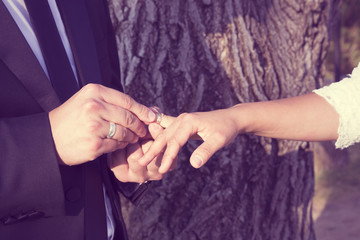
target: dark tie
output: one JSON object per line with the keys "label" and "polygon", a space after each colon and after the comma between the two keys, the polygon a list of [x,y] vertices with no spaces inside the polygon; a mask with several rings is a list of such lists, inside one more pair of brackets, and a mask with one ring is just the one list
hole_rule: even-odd
{"label": "dark tie", "polygon": [[67,55],[58,31],[51,11],[47,0],[25,0],[26,6],[29,13],[32,25],[39,43],[41,51],[45,61],[50,80],[61,102],[64,102],[79,90],[78,86]]}
{"label": "dark tie", "polygon": [[[40,46],[45,62],[51,82],[61,102],[65,102],[69,98],[80,89],[79,88],[75,78],[67,55],[58,31],[50,8],[47,0],[25,0],[26,5],[30,16],[31,22]],[[99,168],[99,161],[93,161],[93,162],[73,167],[61,167],[63,185],[65,192],[75,188],[82,189],[84,196],[85,204],[83,205],[79,202],[80,206],[73,203],[67,205],[67,211],[71,214],[77,211],[78,207],[85,206],[85,223],[84,227],[85,233],[85,239],[91,239],[98,240],[106,238],[106,220],[103,195],[102,186],[102,181]],[[92,69],[81,69],[87,71],[90,76]],[[84,174],[84,178],[80,177],[80,174]]]}

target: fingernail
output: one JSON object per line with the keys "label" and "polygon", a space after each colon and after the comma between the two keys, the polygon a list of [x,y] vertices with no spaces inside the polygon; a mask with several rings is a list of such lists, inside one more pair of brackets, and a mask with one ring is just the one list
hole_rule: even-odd
{"label": "fingernail", "polygon": [[203,162],[202,158],[198,155],[195,155],[192,160],[192,163],[195,168],[198,168],[202,166]]}
{"label": "fingernail", "polygon": [[154,122],[156,119],[156,114],[152,111],[154,110],[150,110],[148,114],[148,119],[152,122]]}

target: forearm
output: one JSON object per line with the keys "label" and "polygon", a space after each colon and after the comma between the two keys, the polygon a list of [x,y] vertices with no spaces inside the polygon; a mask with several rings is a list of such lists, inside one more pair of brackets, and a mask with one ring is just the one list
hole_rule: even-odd
{"label": "forearm", "polygon": [[237,105],[232,108],[237,120],[239,133],[252,133],[256,135],[268,137],[285,139],[309,141],[314,141],[335,140],[338,136],[337,132],[339,123],[339,117],[336,111],[326,100],[314,93],[310,93],[302,96],[272,101],[241,104]]}
{"label": "forearm", "polygon": [[166,148],[160,170],[166,172],[180,149],[188,140],[191,137],[195,135],[203,140],[203,143],[195,150],[190,158],[191,165],[197,168],[205,164],[214,153],[231,142],[238,134],[251,133],[261,136],[286,139],[308,141],[320,141],[337,139],[337,131],[339,123],[339,117],[337,113],[327,101],[314,93],[302,96],[274,101],[240,104],[227,109],[223,109],[214,111],[183,114],[176,118],[174,118],[164,115],[159,123],[162,127],[166,128],[163,134],[157,137],[154,143],[139,161],[141,165],[146,165],[165,148]]}

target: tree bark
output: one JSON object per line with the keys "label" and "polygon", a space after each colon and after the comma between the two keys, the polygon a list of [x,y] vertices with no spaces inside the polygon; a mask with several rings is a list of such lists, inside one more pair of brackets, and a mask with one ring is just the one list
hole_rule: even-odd
{"label": "tree bark", "polygon": [[[157,105],[166,113],[175,116],[183,112],[204,111],[221,108],[226,108],[238,103],[260,101],[289,97],[306,93],[322,85],[324,74],[323,62],[326,53],[328,33],[327,29],[329,0],[134,0],[110,0],[110,8],[117,37],[122,81],[125,91],[139,101],[150,106]],[[244,239],[249,240],[256,239],[315,239],[311,210],[314,188],[313,155],[308,143],[262,138],[244,134],[223,150],[218,152],[205,166],[198,170],[192,168],[189,164],[189,155],[199,143],[189,142],[180,153],[177,170],[167,175],[162,181],[154,183],[153,187],[136,209],[125,203],[124,208],[128,224],[130,239]]]}

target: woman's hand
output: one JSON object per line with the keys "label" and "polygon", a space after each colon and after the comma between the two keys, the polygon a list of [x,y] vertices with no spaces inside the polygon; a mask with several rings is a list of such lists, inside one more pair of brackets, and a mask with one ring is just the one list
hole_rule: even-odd
{"label": "woman's hand", "polygon": [[161,173],[166,173],[170,169],[182,146],[192,137],[200,138],[204,141],[193,153],[190,158],[190,162],[193,167],[198,168],[205,164],[214,153],[234,140],[239,131],[236,119],[236,114],[233,108],[219,110],[208,112],[186,113],[181,115],[176,118],[164,115],[160,123],[162,127],[166,128],[155,140],[143,157],[139,161],[140,164],[144,166],[148,164],[159,154],[166,148],[159,171]]}
{"label": "woman's hand", "polygon": [[[118,150],[111,153],[108,159],[108,166],[113,172],[115,176],[119,181],[124,182],[133,182],[142,183],[146,181],[153,180],[159,180],[163,178],[163,174],[159,172],[159,168],[161,164],[162,160],[162,152],[157,155],[147,166],[140,165],[138,161],[150,147],[153,141],[153,139],[163,132],[163,128],[156,124],[151,124],[149,127],[149,133],[143,138],[139,140],[139,142],[133,144],[129,144],[125,149]],[[172,169],[176,167],[176,161],[175,159]]]}

